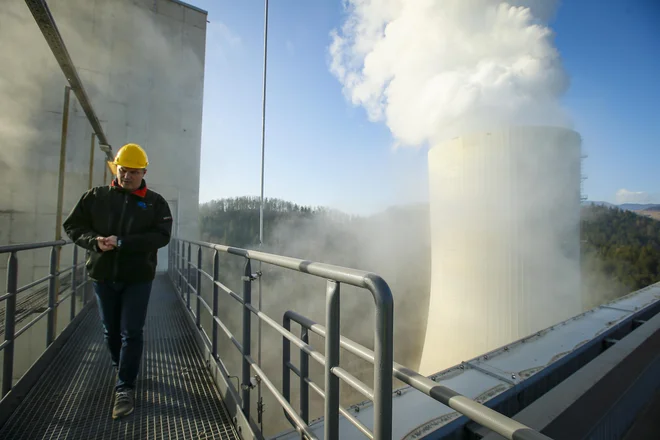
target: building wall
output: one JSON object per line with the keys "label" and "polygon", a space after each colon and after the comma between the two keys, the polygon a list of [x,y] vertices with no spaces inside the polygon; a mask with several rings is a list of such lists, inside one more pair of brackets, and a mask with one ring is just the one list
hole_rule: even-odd
{"label": "building wall", "polygon": [[[170,0],[55,0],[47,2],[114,151],[127,142],[136,142],[146,148],[151,164],[146,178],[149,187],[161,193],[178,212],[176,230],[185,238],[198,238],[198,205],[206,20],[205,13]],[[4,43],[0,48],[0,97],[11,104],[0,107],[0,172],[5,177],[0,196],[0,244],[52,240],[55,236],[57,186],[65,79],[36,23],[22,0],[8,0],[0,4],[0,38]],[[88,187],[91,129],[75,95],[71,94],[66,160],[64,217]],[[21,282],[43,274],[48,262],[44,252],[23,256]],[[103,154],[96,148],[93,177],[94,186],[103,184]]]}
{"label": "building wall", "polygon": [[429,158],[432,252],[432,276],[427,330],[420,368],[421,374],[431,374],[536,332],[581,312],[579,258],[580,159],[581,141],[577,133],[563,129],[544,127],[520,127],[495,132],[473,134],[451,140],[430,150]]}
{"label": "building wall", "polygon": [[[184,238],[195,239],[199,237],[198,206],[202,109],[207,14],[170,0],[49,0],[48,5],[114,152],[127,142],[142,144],[148,154],[150,163],[146,179],[149,187],[160,193],[170,202],[177,220],[174,231]],[[64,88],[68,83],[28,8],[23,0],[0,1],[0,96],[3,104],[0,108],[0,174],[4,178],[0,190],[0,245],[53,240],[56,234],[56,209],[64,95]],[[67,135],[63,214],[64,219],[88,186],[92,129],[72,92]],[[48,249],[19,253],[19,286],[48,274],[49,254]],[[93,186],[109,184],[110,176],[104,181],[104,155],[97,147],[93,157]],[[0,257],[0,283],[5,286],[7,261],[4,255]],[[69,245],[62,254],[62,266],[70,265],[72,249]],[[165,270],[167,263],[166,248],[159,252],[159,270]],[[25,356],[39,355],[44,347],[39,338],[34,353]]]}

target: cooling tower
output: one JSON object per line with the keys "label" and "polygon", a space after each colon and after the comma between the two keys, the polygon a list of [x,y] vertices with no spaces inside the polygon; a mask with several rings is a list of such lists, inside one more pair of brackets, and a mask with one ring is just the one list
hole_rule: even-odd
{"label": "cooling tower", "polygon": [[429,176],[431,209],[432,275],[427,329],[420,367],[422,374],[429,375],[534,333],[581,312],[579,261],[579,233],[581,162],[581,137],[574,131],[551,127],[518,127],[495,132],[472,134],[450,140],[431,149],[429,153]]}

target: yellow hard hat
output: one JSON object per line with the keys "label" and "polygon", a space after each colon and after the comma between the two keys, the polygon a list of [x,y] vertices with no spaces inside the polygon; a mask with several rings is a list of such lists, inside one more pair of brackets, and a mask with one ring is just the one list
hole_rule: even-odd
{"label": "yellow hard hat", "polygon": [[141,169],[147,168],[148,164],[148,160],[146,152],[138,145],[130,142],[119,149],[115,157],[113,164],[116,166],[120,166],[128,168]]}

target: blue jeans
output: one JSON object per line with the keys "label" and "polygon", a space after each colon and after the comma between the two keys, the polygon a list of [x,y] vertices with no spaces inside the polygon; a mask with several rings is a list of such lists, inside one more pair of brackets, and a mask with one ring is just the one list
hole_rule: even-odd
{"label": "blue jeans", "polygon": [[116,391],[123,388],[134,388],[139,370],[143,347],[143,328],[145,323],[152,282],[128,284],[117,282],[94,282],[93,284],[96,295],[99,312],[104,329],[105,340],[109,350],[113,365],[118,371],[118,377],[115,387]]}

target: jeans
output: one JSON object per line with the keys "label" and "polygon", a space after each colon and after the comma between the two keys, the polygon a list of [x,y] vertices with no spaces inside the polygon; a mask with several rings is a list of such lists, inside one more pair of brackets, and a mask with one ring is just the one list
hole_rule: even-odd
{"label": "jeans", "polygon": [[105,340],[109,350],[113,366],[119,371],[115,389],[134,388],[139,371],[143,348],[143,328],[145,323],[152,282],[143,283],[95,282],[93,284],[96,295],[100,317],[103,325]]}

